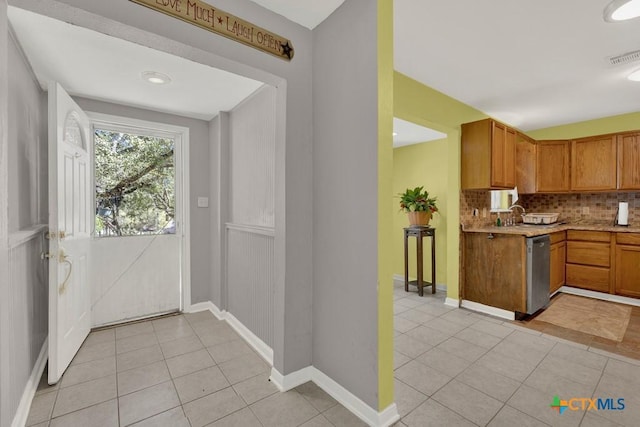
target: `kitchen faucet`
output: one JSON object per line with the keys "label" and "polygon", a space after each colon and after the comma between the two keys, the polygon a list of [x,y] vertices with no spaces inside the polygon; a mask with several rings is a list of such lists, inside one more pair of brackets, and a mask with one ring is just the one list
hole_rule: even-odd
{"label": "kitchen faucet", "polygon": [[515,208],[519,208],[522,210],[521,217],[524,221],[524,217],[526,214],[525,208],[520,205],[516,204],[512,204],[508,209],[509,211],[513,212],[514,207]]}

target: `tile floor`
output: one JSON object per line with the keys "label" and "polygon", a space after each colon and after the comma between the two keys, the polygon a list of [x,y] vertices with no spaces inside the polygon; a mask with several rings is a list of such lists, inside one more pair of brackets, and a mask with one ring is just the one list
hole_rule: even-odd
{"label": "tile floor", "polygon": [[[394,290],[395,326],[395,397],[402,420],[396,426],[579,426],[638,426],[640,418],[640,361],[522,327],[516,323],[445,306],[443,293],[420,297],[397,286]],[[309,382],[287,393],[279,393],[268,380],[269,367],[226,323],[218,321],[208,312],[169,317],[95,332],[90,335],[59,384],[52,388],[42,383],[33,402],[27,425],[40,427],[77,426],[136,426],[140,427],[261,426],[360,426],[364,424],[315,385]],[[549,407],[555,394],[562,399],[577,397],[602,397],[625,398],[626,408],[622,411],[567,411],[561,415]]]}
{"label": "tile floor", "polygon": [[[505,321],[462,309],[451,308],[444,305],[445,294],[419,296],[414,292],[406,293],[402,287],[394,288],[395,327],[395,398],[402,419],[398,426],[580,426],[598,427],[611,426],[640,426],[640,361],[522,327],[516,322]],[[625,398],[626,408],[621,411],[566,411],[561,415],[550,407],[555,394],[561,399],[580,398]]]}
{"label": "tile floor", "polygon": [[226,323],[218,320],[209,312],[173,316],[94,332],[88,337],[60,382],[51,388],[43,378],[32,404],[27,426],[48,427],[126,427],[189,427],[212,426],[265,427],[300,426],[311,427],[334,426],[366,426],[362,422],[313,383],[306,383],[287,393],[280,393],[268,380],[270,368]]}

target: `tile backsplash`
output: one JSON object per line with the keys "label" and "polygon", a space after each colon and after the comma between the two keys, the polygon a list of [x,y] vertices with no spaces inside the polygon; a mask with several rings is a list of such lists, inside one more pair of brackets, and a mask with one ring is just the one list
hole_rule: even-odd
{"label": "tile backsplash", "polygon": [[[560,219],[568,221],[588,220],[601,221],[609,221],[613,224],[619,201],[625,201],[629,202],[629,223],[635,225],[640,224],[640,192],[614,192],[612,193],[590,193],[521,195],[517,203],[521,205],[529,212],[556,212],[560,214]],[[465,190],[460,192],[460,221],[466,224],[480,226],[495,222],[496,214],[489,214],[490,202],[490,191]],[[472,212],[473,207],[479,210],[479,217],[473,217]],[[588,208],[589,214],[582,213],[584,206]],[[487,217],[482,216],[483,207],[487,212]]]}
{"label": "tile backsplash", "polygon": [[[640,222],[640,193],[636,192],[618,193],[590,193],[568,194],[546,194],[522,195],[523,206],[530,212],[559,212],[561,219],[569,221],[585,220],[608,221],[614,222],[619,202],[624,201],[629,202],[629,223],[636,225]],[[589,212],[583,213],[583,207],[588,208]]]}

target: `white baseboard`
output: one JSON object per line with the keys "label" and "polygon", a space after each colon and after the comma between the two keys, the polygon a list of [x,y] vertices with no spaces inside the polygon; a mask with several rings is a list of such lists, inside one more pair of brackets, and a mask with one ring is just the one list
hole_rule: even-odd
{"label": "white baseboard", "polygon": [[207,310],[212,312],[216,318],[220,320],[224,320],[226,311],[221,310],[214,304],[210,301],[206,301],[208,302],[203,302],[190,305],[185,311],[189,313],[193,313]]}
{"label": "white baseboard", "polygon": [[44,371],[48,357],[48,338],[46,338],[41,348],[41,350],[26,385],[16,413],[11,424],[12,427],[22,427],[26,425],[27,420],[32,402],[38,387],[40,379]]}
{"label": "white baseboard", "polygon": [[587,297],[613,302],[636,306],[640,306],[640,299],[626,297],[618,295],[613,295],[611,294],[593,291],[567,286],[563,286],[557,291],[564,293]]}
{"label": "white baseboard", "polygon": [[392,404],[383,411],[379,412],[371,407],[320,370],[312,366],[310,366],[283,377],[275,368],[272,369],[271,380],[281,391],[286,391],[296,387],[309,381],[312,381],[323,390],[359,418],[370,426],[377,427],[387,427],[398,421],[400,417],[395,403]]}
{"label": "white baseboard", "polygon": [[285,392],[305,383],[312,380],[314,374],[312,366],[309,366],[285,376],[280,373],[276,368],[272,368],[270,378],[271,382],[282,392]]}
{"label": "white baseboard", "polygon": [[502,309],[466,300],[461,300],[460,307],[465,308],[482,313],[502,318],[508,320],[515,320],[515,312],[509,311]]}
{"label": "white baseboard", "polygon": [[[404,276],[395,274],[393,276],[394,285],[397,286],[404,286]],[[441,291],[445,291],[446,293],[447,288],[447,284],[441,283],[436,282],[436,290]],[[416,278],[412,277],[408,278],[411,280],[417,280]]]}
{"label": "white baseboard", "polygon": [[254,348],[269,365],[273,365],[273,350],[262,340],[251,331],[230,312],[221,310],[211,301],[199,303],[190,305],[187,312],[192,313],[203,311],[210,311],[217,319],[226,321],[239,335],[243,337],[248,344]]}
{"label": "white baseboard", "polygon": [[234,316],[230,312],[226,312],[225,319],[233,329],[249,343],[262,357],[269,365],[273,366],[273,349],[252,332]]}
{"label": "white baseboard", "polygon": [[461,300],[457,299],[446,297],[445,302],[444,304],[447,306],[458,308],[460,307],[460,301]]}

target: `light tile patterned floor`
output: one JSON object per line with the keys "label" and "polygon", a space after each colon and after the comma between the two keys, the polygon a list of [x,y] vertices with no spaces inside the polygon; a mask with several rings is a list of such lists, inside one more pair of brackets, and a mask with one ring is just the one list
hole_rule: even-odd
{"label": "light tile patterned floor", "polygon": [[[521,327],[515,322],[510,322],[462,309],[451,308],[444,305],[445,294],[440,292],[419,297],[415,291],[406,293],[402,287],[394,287],[395,324],[395,398],[402,419],[398,426],[572,426],[640,426],[640,360],[632,359]],[[566,411],[561,415],[550,407],[555,395],[563,399],[578,398],[625,398],[626,408],[620,411]]]}
{"label": "light tile patterned floor", "polygon": [[[394,290],[395,326],[395,397],[402,419],[396,426],[579,426],[638,426],[640,418],[640,361],[627,358],[520,327],[515,323],[445,306],[443,293],[420,297],[397,286]],[[208,312],[168,317],[95,332],[89,336],[60,383],[52,388],[42,383],[33,402],[27,425],[41,427],[110,426],[164,427],[237,426],[241,427],[332,426],[364,426],[362,422],[313,383],[307,383],[287,393],[279,393],[268,380],[269,366],[224,322],[218,321]],[[626,408],[622,411],[566,411],[562,416],[549,407],[555,394],[562,399],[577,397],[625,398]]]}
{"label": "light tile patterned floor", "polygon": [[219,321],[208,311],[194,314],[179,315],[102,330],[90,334],[60,382],[51,388],[42,380],[32,405],[26,426],[51,427],[167,427],[236,426],[240,427],[323,426],[365,426],[361,421],[313,383],[306,383],[287,393],[280,393],[268,380],[270,368],[225,322]]}

